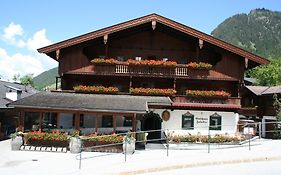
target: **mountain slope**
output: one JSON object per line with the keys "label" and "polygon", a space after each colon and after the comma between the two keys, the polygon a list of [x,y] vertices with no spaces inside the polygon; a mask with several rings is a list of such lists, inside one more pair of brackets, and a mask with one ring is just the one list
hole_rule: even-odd
{"label": "mountain slope", "polygon": [[263,9],[256,9],[247,14],[238,14],[231,17],[227,19],[219,25],[210,33],[215,37],[225,41],[249,51],[258,55],[268,58],[281,58],[281,12],[274,12],[269,10]]}
{"label": "mountain slope", "polygon": [[58,77],[58,68],[56,67],[54,68],[53,68],[49,70],[44,72],[33,78],[34,87],[39,90],[41,90],[45,88],[47,86],[49,86],[55,84],[56,78],[57,75]]}

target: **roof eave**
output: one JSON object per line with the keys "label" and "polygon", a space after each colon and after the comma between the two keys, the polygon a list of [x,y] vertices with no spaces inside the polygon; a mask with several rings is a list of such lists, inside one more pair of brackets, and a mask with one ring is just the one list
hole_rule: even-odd
{"label": "roof eave", "polygon": [[88,41],[92,39],[104,36],[104,35],[116,32],[132,27],[148,22],[154,20],[168,26],[187,34],[201,39],[212,44],[244,57],[249,59],[257,63],[262,64],[268,64],[269,60],[249,52],[245,50],[231,44],[225,42],[210,35],[204,33],[192,28],[185,25],[164,17],[154,13],[149,15],[138,18],[125,22],[121,23],[108,27],[88,33],[72,38],[38,49],[38,52],[47,54],[55,51],[59,49],[65,48],[77,44]]}

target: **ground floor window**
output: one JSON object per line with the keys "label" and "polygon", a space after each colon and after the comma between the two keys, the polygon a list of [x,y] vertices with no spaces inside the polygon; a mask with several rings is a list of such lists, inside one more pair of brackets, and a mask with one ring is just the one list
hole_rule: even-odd
{"label": "ground floor window", "polygon": [[59,122],[59,128],[62,129],[74,129],[75,123],[75,114],[71,113],[60,113]]}
{"label": "ground floor window", "polygon": [[216,113],[214,113],[214,114],[210,116],[210,130],[221,130],[222,118],[221,116]]}
{"label": "ground floor window", "polygon": [[189,112],[188,112],[182,115],[182,129],[194,129],[194,115]]}
{"label": "ground floor window", "polygon": [[53,129],[56,129],[57,127],[57,113],[51,112],[43,112],[42,119],[42,130],[45,131],[49,131]]}
{"label": "ground floor window", "polygon": [[97,119],[95,115],[91,114],[80,114],[80,129],[83,134],[90,134],[96,132],[96,119]]}
{"label": "ground floor window", "polygon": [[127,132],[131,130],[132,130],[133,117],[131,116],[116,116],[116,132],[120,133],[123,132]]}
{"label": "ground floor window", "polygon": [[103,115],[100,117],[98,117],[98,131],[96,132],[103,134],[109,134],[113,132],[113,115]]}
{"label": "ground floor window", "polygon": [[39,128],[39,112],[25,112],[24,121],[24,129],[25,131],[38,130]]}

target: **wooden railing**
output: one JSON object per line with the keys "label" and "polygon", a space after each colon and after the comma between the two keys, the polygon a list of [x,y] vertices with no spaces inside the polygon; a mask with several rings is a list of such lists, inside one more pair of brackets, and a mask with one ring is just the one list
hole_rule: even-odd
{"label": "wooden railing", "polygon": [[181,95],[183,96],[175,96],[173,99],[174,102],[185,103],[203,103],[220,104],[228,104],[237,105],[241,105],[241,99],[238,97],[221,98],[215,97],[197,97],[187,96]]}
{"label": "wooden railing", "polygon": [[203,74],[199,72],[204,72],[204,74],[208,74],[209,70],[193,70],[189,69],[186,67],[178,65],[178,66],[173,68],[167,67],[160,67],[154,66],[156,67],[140,66],[129,66],[126,64],[117,64],[115,65],[95,65],[95,70],[94,68],[95,73],[100,74],[124,74],[143,75],[149,75],[168,76],[181,76],[185,77],[190,76],[201,74]]}

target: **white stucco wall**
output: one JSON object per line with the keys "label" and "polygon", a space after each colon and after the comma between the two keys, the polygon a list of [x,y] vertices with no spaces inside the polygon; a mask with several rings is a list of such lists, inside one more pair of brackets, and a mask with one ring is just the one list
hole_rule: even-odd
{"label": "white stucco wall", "polygon": [[[214,114],[215,112],[221,116],[222,116],[222,125],[221,130],[212,130],[209,132],[213,135],[214,134],[226,134],[224,133],[232,134],[236,133],[239,116],[237,113],[231,112],[212,111],[190,110],[168,110],[170,113],[170,118],[167,122],[163,120],[162,125],[162,129],[172,131],[174,131],[178,134],[196,134],[199,132],[203,135],[207,135],[208,133],[209,124],[210,116]],[[186,113],[187,112],[189,112],[194,115],[194,130],[190,130],[182,129],[182,115]],[[154,112],[159,114],[161,117],[161,115],[164,110],[162,109],[155,109]]]}

